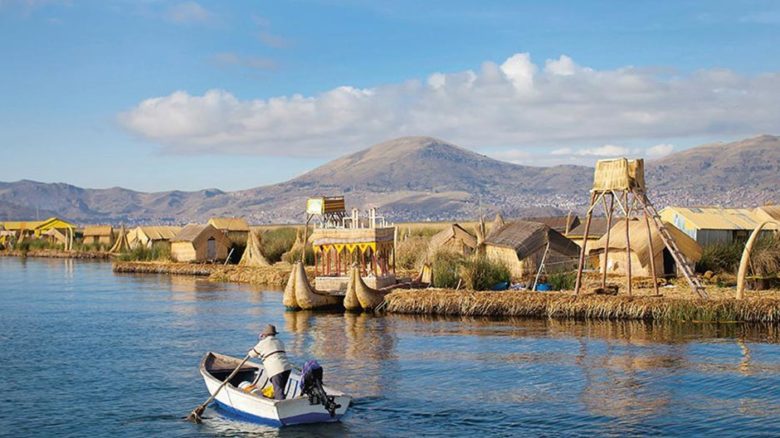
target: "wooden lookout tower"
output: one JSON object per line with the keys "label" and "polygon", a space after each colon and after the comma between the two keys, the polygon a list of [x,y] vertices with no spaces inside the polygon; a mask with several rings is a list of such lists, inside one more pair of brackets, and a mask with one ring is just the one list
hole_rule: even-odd
{"label": "wooden lookout tower", "polygon": [[[607,267],[610,233],[613,222],[616,203],[622,213],[625,221],[625,233],[627,288],[628,294],[632,295],[632,284],[630,230],[637,228],[628,226],[632,216],[643,216],[647,235],[647,243],[653,255],[653,240],[651,228],[651,221],[656,228],[663,243],[692,288],[701,298],[707,298],[707,294],[695,274],[687,259],[683,256],[672,235],[647,197],[644,176],[644,163],[642,159],[631,160],[624,158],[606,160],[600,160],[596,163],[593,186],[585,223],[583,244],[581,249],[576,280],[575,293],[579,294],[582,284],[582,273],[586,259],[588,238],[593,211],[599,205],[603,205],[607,222],[604,251],[601,287],[606,288]],[[658,289],[654,257],[649,260],[656,296]]]}

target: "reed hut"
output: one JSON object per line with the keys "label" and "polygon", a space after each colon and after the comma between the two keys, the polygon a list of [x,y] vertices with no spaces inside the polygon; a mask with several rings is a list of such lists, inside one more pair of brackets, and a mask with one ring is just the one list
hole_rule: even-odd
{"label": "reed hut", "polygon": [[506,223],[501,213],[502,212],[497,212],[493,222],[492,223],[487,235],[488,237],[503,227]]}
{"label": "reed hut", "polygon": [[228,250],[231,244],[230,240],[220,231],[210,224],[203,225],[197,224],[189,224],[183,228],[171,241],[171,256],[173,260],[180,262],[200,262],[226,260],[228,254]]}
{"label": "reed hut", "polygon": [[171,240],[180,232],[182,228],[177,226],[138,226],[128,232],[127,237],[130,247],[135,248],[141,246],[149,249],[158,248],[163,248],[169,250],[171,245]]}
{"label": "reed hut", "polygon": [[491,233],[486,240],[484,246],[485,255],[492,260],[502,262],[510,269],[514,280],[527,280],[537,273],[542,262],[544,262],[546,272],[550,273],[566,271],[576,269],[580,250],[578,246],[560,233],[544,224],[525,221],[515,221],[507,224]]}
{"label": "reed hut", "polygon": [[217,217],[209,219],[208,223],[224,233],[233,244],[237,246],[242,246],[246,245],[249,234],[249,226],[245,219],[237,217]]}
{"label": "reed hut", "polygon": [[[632,276],[651,277],[652,273],[650,260],[653,259],[657,276],[676,276],[679,272],[674,259],[662,240],[661,235],[656,227],[650,227],[650,239],[648,239],[648,230],[644,221],[632,218],[629,222],[629,238]],[[627,275],[626,232],[626,220],[619,220],[612,228],[610,234],[608,259],[606,265],[607,273]],[[691,266],[701,258],[702,248],[694,239],[670,224],[666,224],[666,227],[683,256]],[[597,254],[599,258],[599,269],[603,274],[605,265],[604,260],[604,250],[607,240],[605,235],[591,246],[590,255]],[[650,246],[652,241],[652,253]]]}
{"label": "reed hut", "polygon": [[564,216],[542,217],[537,217],[523,218],[524,221],[542,223],[564,235],[566,235],[572,230],[581,224],[579,217],[576,215],[570,213]]}
{"label": "reed hut", "polygon": [[96,225],[94,226],[86,226],[83,231],[83,238],[82,242],[87,245],[99,245],[112,246],[114,242],[114,231],[111,225]]}
{"label": "reed hut", "polygon": [[477,238],[471,234],[458,224],[453,224],[431,237],[428,248],[428,256],[430,257],[439,251],[448,251],[458,253],[464,255],[469,255],[474,253],[477,248]]}

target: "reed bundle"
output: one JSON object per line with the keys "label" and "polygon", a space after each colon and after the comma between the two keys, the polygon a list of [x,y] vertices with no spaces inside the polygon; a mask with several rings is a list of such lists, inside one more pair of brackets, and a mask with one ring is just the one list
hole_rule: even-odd
{"label": "reed bundle", "polygon": [[726,298],[706,300],[678,298],[587,295],[577,296],[565,293],[540,293],[520,291],[488,292],[458,291],[445,289],[430,289],[426,290],[398,290],[386,296],[387,311],[392,313],[453,315],[470,316],[534,317],[576,319],[721,322],[751,322],[780,323],[780,297],[752,297],[742,300]]}

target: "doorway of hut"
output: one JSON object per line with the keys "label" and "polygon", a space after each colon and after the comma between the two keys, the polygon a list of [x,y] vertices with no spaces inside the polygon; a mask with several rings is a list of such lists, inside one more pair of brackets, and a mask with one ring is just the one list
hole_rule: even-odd
{"label": "doorway of hut", "polygon": [[668,248],[664,248],[662,253],[663,255],[663,277],[667,278],[676,276],[676,263]]}
{"label": "doorway of hut", "polygon": [[216,250],[216,242],[214,237],[212,237],[208,239],[207,244],[207,260],[215,260],[217,255]]}

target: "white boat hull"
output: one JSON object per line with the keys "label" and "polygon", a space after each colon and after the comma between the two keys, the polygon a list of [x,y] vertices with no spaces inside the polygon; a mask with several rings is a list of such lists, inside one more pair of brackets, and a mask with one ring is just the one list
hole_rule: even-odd
{"label": "white boat hull", "polygon": [[[330,422],[336,422],[346,413],[351,401],[351,397],[335,390],[324,388],[328,394],[335,396],[335,402],[340,406],[332,417],[322,404],[311,405],[307,397],[300,397],[299,375],[291,373],[288,384],[287,399],[283,400],[272,400],[263,396],[245,392],[231,384],[226,385],[217,395],[215,400],[220,410],[234,417],[251,422],[278,427],[302,424]],[[202,365],[201,372],[209,392],[212,396],[222,382],[209,373]],[[263,369],[258,364],[249,365]]]}

